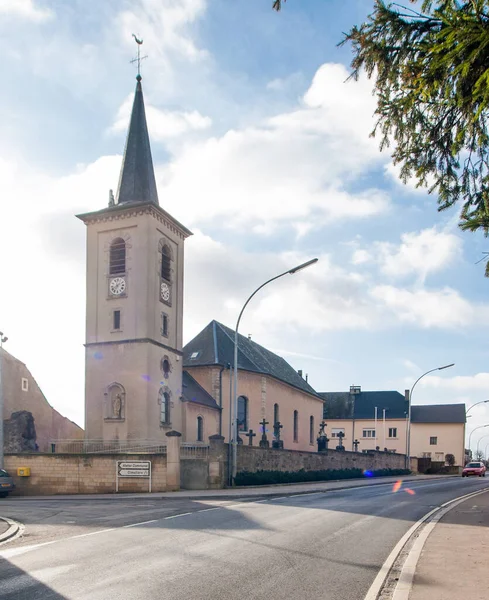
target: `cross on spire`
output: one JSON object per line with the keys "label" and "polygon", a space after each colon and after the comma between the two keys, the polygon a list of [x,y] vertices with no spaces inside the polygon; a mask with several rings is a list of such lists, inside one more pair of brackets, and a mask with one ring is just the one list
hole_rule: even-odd
{"label": "cross on spire", "polygon": [[147,55],[141,57],[140,52],[141,45],[143,44],[143,40],[138,38],[135,34],[132,34],[137,44],[137,57],[131,60],[131,64],[136,63],[137,63],[137,69],[138,71],[136,79],[139,81],[142,79],[141,74],[141,61],[147,58]]}

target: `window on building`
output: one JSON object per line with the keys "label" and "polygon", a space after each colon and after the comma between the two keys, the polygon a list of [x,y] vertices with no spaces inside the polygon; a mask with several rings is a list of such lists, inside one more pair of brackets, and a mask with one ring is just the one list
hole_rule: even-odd
{"label": "window on building", "polygon": [[162,334],[164,337],[168,337],[168,315],[164,313],[162,313]]}
{"label": "window on building", "polygon": [[294,411],[293,420],[293,438],[294,442],[298,442],[298,411],[296,410]]}
{"label": "window on building", "polygon": [[431,458],[432,455],[431,452],[423,452],[422,454],[422,458]]}
{"label": "window on building", "polygon": [[276,402],[274,405],[274,415],[273,420],[274,424],[280,421],[279,413],[279,406]]}
{"label": "window on building", "polygon": [[310,429],[309,433],[310,437],[310,442],[309,442],[312,446],[314,443],[314,417],[312,416],[310,416]]}
{"label": "window on building", "polygon": [[397,428],[389,428],[388,433],[388,437],[391,438],[397,438]]}
{"label": "window on building", "polygon": [[203,423],[203,417],[199,416],[197,418],[197,441],[201,442],[204,440]]}
{"label": "window on building", "polygon": [[338,438],[338,435],[341,431],[341,433],[345,434],[345,429],[343,428],[332,428],[331,435],[332,438]]}
{"label": "window on building", "polygon": [[121,326],[121,311],[119,310],[114,310],[113,313],[113,329],[116,330],[120,330]]}
{"label": "window on building", "polygon": [[376,436],[376,434],[375,429],[364,429],[362,433],[362,437],[365,438],[375,438]]}
{"label": "window on building", "polygon": [[238,420],[237,422],[239,431],[248,431],[248,399],[241,395],[238,399]]}
{"label": "window on building", "polygon": [[437,438],[436,436],[434,437],[430,437],[430,445],[437,445]]}
{"label": "window on building", "polygon": [[161,409],[160,416],[160,420],[161,424],[168,425],[170,424],[170,394],[161,387],[159,395]]}
{"label": "window on building", "polygon": [[126,242],[121,238],[115,238],[111,244],[110,249],[109,274],[112,275],[118,275],[126,273]]}
{"label": "window on building", "polygon": [[167,281],[171,283],[171,251],[168,245],[165,244],[162,248],[161,277]]}
{"label": "window on building", "polygon": [[27,392],[29,388],[29,384],[28,379],[24,378],[22,378],[21,381],[21,387],[22,391],[26,391]]}

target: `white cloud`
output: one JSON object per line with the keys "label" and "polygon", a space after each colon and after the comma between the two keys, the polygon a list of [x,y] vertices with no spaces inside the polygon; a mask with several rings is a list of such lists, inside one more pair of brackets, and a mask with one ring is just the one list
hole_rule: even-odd
{"label": "white cloud", "polygon": [[429,388],[451,390],[458,392],[462,392],[469,395],[473,392],[481,392],[481,397],[474,400],[474,403],[487,397],[489,400],[489,373],[482,372],[469,376],[442,377],[437,375],[429,375],[422,380],[419,385]]}
{"label": "white cloud", "polygon": [[367,250],[363,249],[358,249],[354,251],[351,259],[351,263],[355,265],[359,265],[367,263],[371,261],[372,260],[372,256],[371,255]]}
{"label": "white cloud", "polygon": [[3,15],[9,17],[15,17],[38,22],[47,20],[53,18],[54,14],[51,9],[37,7],[33,0],[0,0],[0,17]]}
{"label": "white cloud", "polygon": [[461,239],[452,233],[437,231],[436,226],[419,232],[404,233],[401,237],[401,244],[397,246],[386,242],[381,242],[376,244],[382,272],[390,277],[401,277],[412,274],[419,274],[424,280],[428,274],[453,265],[457,257],[461,256],[462,244]]}
{"label": "white cloud", "polygon": [[[434,327],[448,329],[467,325],[473,322],[476,316],[476,311],[474,306],[460,295],[457,291],[447,287],[440,290],[427,290],[423,289],[413,290],[403,289],[387,285],[381,285],[373,288],[369,293],[375,300],[380,301],[391,314],[401,321],[415,324],[420,327],[425,328]],[[488,307],[481,307],[477,313],[477,319],[479,323],[487,323]]]}
{"label": "white cloud", "polygon": [[301,234],[332,221],[373,217],[389,209],[389,198],[383,191],[374,188],[355,193],[347,191],[348,183],[383,159],[368,136],[362,119],[371,112],[370,87],[363,80],[356,88],[344,83],[348,73],[342,65],[329,65],[320,68],[304,98],[303,106],[293,111],[280,114],[254,127],[228,131],[225,135],[187,145],[161,173],[160,181],[163,193],[168,200],[168,209],[190,225],[209,222],[219,217],[223,226],[233,228],[251,227],[256,232],[267,232],[273,225],[284,223]]}
{"label": "white cloud", "polygon": [[[151,141],[163,141],[167,139],[177,137],[194,130],[203,130],[207,129],[211,126],[212,121],[209,117],[201,115],[198,111],[172,111],[162,110],[147,104],[145,108]],[[126,132],[129,124],[134,96],[131,92],[119,109],[116,119],[110,130],[114,132]]]}

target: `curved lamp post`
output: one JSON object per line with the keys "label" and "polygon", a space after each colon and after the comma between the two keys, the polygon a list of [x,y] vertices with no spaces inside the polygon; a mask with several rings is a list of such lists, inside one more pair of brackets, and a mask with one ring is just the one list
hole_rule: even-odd
{"label": "curved lamp post", "polygon": [[241,318],[246,307],[257,292],[270,283],[288,274],[294,274],[318,262],[318,258],[314,258],[280,274],[268,280],[259,286],[248,298],[242,308],[237,321],[235,330],[234,347],[234,376],[233,411],[233,420],[232,461],[232,483],[234,483],[237,471],[237,449],[238,427],[238,354],[238,331]]}
{"label": "curved lamp post", "polygon": [[488,403],[489,401],[489,400],[482,400],[470,406],[466,411],[466,417],[468,413],[473,407],[474,407],[480,404],[484,403]]}
{"label": "curved lamp post", "polygon": [[0,332],[0,469],[3,469],[4,465],[4,446],[3,411],[3,394],[2,371],[3,353],[2,351],[3,347],[3,343],[7,342],[8,338],[4,336],[3,332]]}
{"label": "curved lamp post", "polygon": [[487,424],[481,425],[473,429],[469,435],[468,449],[471,450],[471,438],[474,432],[482,428],[489,427],[489,423]]}
{"label": "curved lamp post", "polygon": [[409,468],[410,454],[410,443],[411,415],[412,397],[413,391],[416,385],[422,378],[431,373],[438,370],[443,370],[454,366],[455,362],[450,364],[432,369],[422,374],[415,382],[412,387],[409,395],[408,416],[407,434],[406,447],[406,455],[405,468],[408,469]]}
{"label": "curved lamp post", "polygon": [[477,442],[477,446],[476,457],[479,452],[479,445],[482,440],[487,437],[488,437],[489,434],[484,434],[486,435],[481,436]]}
{"label": "curved lamp post", "polygon": [[484,454],[486,458],[487,461],[488,457],[487,451],[489,446],[489,442],[487,445],[486,443]]}

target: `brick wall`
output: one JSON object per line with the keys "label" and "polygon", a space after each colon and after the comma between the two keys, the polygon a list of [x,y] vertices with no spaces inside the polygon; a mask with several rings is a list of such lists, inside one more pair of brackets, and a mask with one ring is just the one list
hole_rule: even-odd
{"label": "brick wall", "polygon": [[[149,460],[152,464],[152,491],[157,492],[167,491],[167,464],[165,455],[120,455],[110,454],[92,456],[68,454],[5,454],[5,468],[15,480],[16,489],[13,495],[44,495],[114,493],[116,488],[116,461],[134,461]],[[119,478],[119,492],[148,492],[149,479],[139,479]],[[30,467],[32,474],[28,477],[17,477],[17,467]]]}
{"label": "brick wall", "polygon": [[404,469],[405,455],[376,452],[370,454],[356,453],[347,451],[341,452],[330,450],[326,453],[302,452],[290,450],[281,450],[252,447],[243,445],[238,447],[238,459],[237,472],[244,472],[268,471],[295,472],[303,469],[307,471],[314,471],[330,469],[339,469],[356,468],[372,470],[388,468],[393,469]]}

